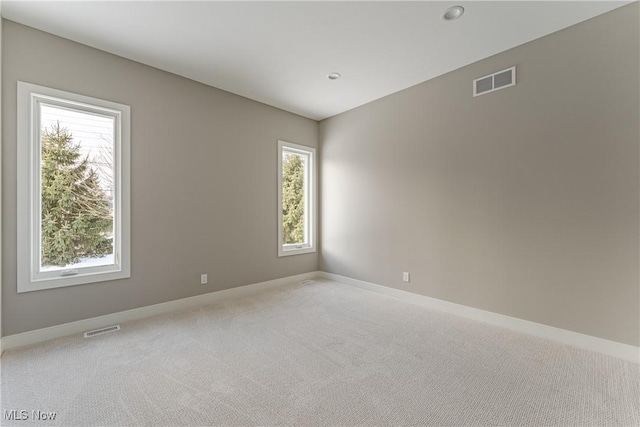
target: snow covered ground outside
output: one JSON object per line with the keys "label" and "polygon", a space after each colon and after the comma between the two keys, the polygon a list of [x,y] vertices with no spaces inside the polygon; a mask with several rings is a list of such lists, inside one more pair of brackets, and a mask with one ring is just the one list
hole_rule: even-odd
{"label": "snow covered ground outside", "polygon": [[95,258],[81,258],[79,262],[77,263],[61,267],[59,266],[42,266],[41,269],[42,272],[50,271],[74,269],[99,266],[112,265],[114,264],[114,254],[110,254],[103,257]]}

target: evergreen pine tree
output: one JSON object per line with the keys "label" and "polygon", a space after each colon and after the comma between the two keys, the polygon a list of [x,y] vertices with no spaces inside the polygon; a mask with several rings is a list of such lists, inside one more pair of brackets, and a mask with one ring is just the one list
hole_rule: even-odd
{"label": "evergreen pine tree", "polygon": [[80,146],[73,143],[72,135],[66,128],[62,128],[58,122],[49,129],[45,129],[42,135],[41,162],[42,168],[41,177],[42,241],[42,266],[64,266],[78,262],[82,257],[101,257],[113,252],[112,242],[108,234],[112,229],[113,221],[109,198],[99,185],[99,176],[89,164],[88,157],[81,158]]}
{"label": "evergreen pine tree", "polygon": [[288,155],[283,160],[282,208],[283,218],[283,240],[285,244],[297,244],[304,243],[304,164],[301,157],[297,155]]}

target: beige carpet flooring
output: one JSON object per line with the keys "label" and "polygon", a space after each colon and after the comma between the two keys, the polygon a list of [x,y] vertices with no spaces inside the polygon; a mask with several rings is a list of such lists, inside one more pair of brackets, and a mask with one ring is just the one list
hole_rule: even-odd
{"label": "beige carpet flooring", "polygon": [[7,351],[1,360],[1,410],[35,410],[58,412],[55,421],[2,421],[1,425],[122,426],[222,425],[227,426],[285,425],[306,426],[385,426],[408,425],[453,426],[640,426],[640,365],[434,311],[327,280],[308,284],[285,286],[258,295],[124,324],[121,331],[90,339],[74,336]]}

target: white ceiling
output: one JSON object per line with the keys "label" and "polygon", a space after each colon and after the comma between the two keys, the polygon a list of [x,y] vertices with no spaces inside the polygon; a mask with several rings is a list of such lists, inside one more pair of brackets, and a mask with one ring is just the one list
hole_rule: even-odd
{"label": "white ceiling", "polygon": [[[5,18],[128,58],[310,118],[320,120],[350,109],[622,6],[629,1],[543,1],[377,2],[153,2],[144,1],[60,2],[2,1],[2,14]],[[467,11],[458,21],[446,22],[439,19],[446,7],[461,4]],[[336,70],[344,77],[335,81],[327,80],[326,75]]]}

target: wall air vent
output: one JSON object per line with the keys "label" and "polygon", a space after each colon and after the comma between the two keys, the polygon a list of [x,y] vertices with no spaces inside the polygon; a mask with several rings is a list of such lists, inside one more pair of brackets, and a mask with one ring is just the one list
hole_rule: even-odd
{"label": "wall air vent", "polygon": [[490,75],[484,76],[474,80],[473,83],[473,97],[477,96],[512,86],[516,84],[516,66],[499,71]]}
{"label": "wall air vent", "polygon": [[84,333],[84,338],[88,338],[108,333],[113,332],[120,330],[120,326],[118,325],[112,325],[114,326],[110,326],[90,331],[88,331]]}

